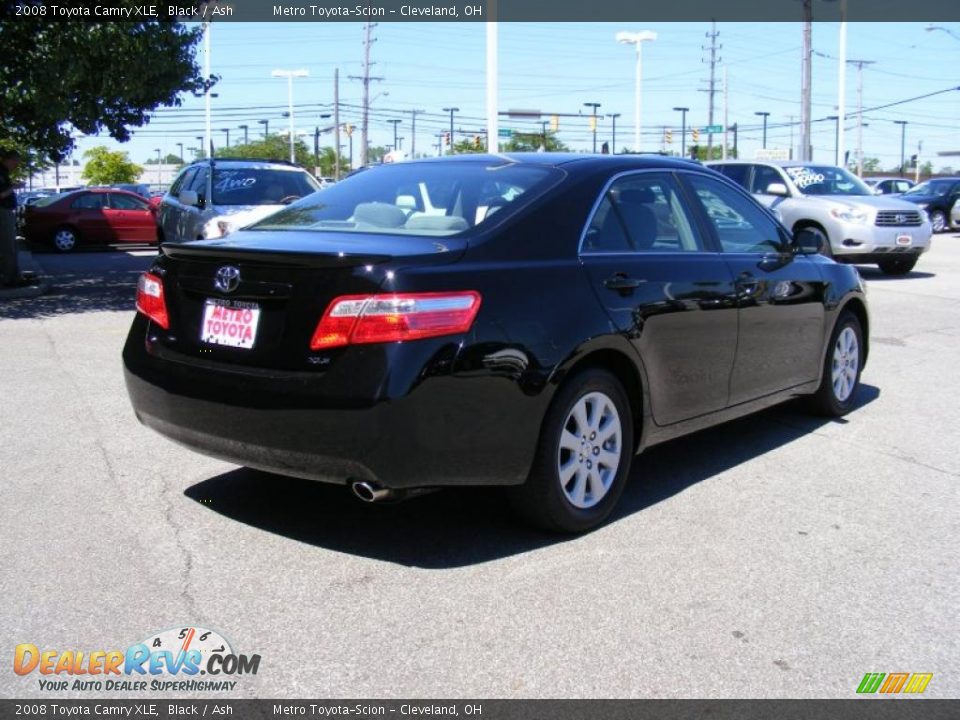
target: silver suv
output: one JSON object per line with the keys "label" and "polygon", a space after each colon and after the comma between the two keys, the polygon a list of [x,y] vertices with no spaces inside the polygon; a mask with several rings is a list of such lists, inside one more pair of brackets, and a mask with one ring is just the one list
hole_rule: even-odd
{"label": "silver suv", "polygon": [[896,275],[910,273],[921,255],[931,248],[932,227],[926,213],[915,204],[889,196],[877,195],[857,177],[842,168],[828,165],[785,161],[765,162],[722,161],[707,164],[756,195],[757,199],[776,212],[786,226],[794,231],[806,229],[822,235],[823,253],[840,262],[859,263],[876,263],[884,273]]}
{"label": "silver suv", "polygon": [[222,237],[235,230],[260,220],[296,200],[320,189],[320,185],[310,174],[300,167],[279,161],[267,161],[215,158],[213,162],[204,160],[190,164],[181,171],[160,203],[158,219],[160,241],[183,242]]}

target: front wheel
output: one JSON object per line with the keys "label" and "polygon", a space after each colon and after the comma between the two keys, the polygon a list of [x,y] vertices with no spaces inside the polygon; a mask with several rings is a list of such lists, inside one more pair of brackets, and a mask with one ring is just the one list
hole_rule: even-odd
{"label": "front wheel", "polygon": [[947,222],[945,212],[938,210],[930,212],[930,220],[933,232],[938,233],[944,232],[947,228]]}
{"label": "front wheel", "polygon": [[905,275],[912,271],[919,259],[915,256],[914,257],[898,258],[885,260],[878,263],[880,270],[887,275]]}
{"label": "front wheel", "polygon": [[811,399],[814,411],[818,414],[830,417],[841,417],[853,408],[859,388],[863,357],[863,344],[862,329],[858,319],[852,312],[844,311],[839,317],[833,332],[822,372],[821,385]]}
{"label": "front wheel", "polygon": [[53,236],[53,246],[58,251],[64,253],[73,251],[77,246],[79,239],[77,233],[74,229],[67,227],[63,227],[56,230]]}
{"label": "front wheel", "polygon": [[525,485],[508,488],[508,498],[515,511],[532,524],[547,530],[571,533],[583,532],[600,524],[610,515],[625,487],[633,454],[633,421],[629,400],[620,382],[609,372],[599,369],[589,369],[572,376],[559,390],[545,417],[533,467]]}

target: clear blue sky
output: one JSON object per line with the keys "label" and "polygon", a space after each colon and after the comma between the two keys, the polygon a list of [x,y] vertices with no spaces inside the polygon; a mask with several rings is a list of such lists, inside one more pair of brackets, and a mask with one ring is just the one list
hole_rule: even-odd
{"label": "clear blue sky", "polygon": [[[644,150],[660,150],[663,126],[674,128],[673,150],[679,150],[679,116],[672,107],[689,106],[688,126],[707,124],[707,52],[709,22],[640,24],[592,23],[500,24],[500,109],[521,108],[577,113],[585,102],[602,102],[601,113],[619,112],[617,146],[632,145],[634,50],[614,42],[615,31],[649,29],[659,33],[658,40],[644,45]],[[298,131],[310,131],[331,121],[319,119],[320,105],[332,102],[334,67],[341,71],[341,101],[352,106],[343,110],[342,121],[358,123],[361,87],[347,77],[362,73],[361,23],[223,23],[213,27],[212,71],[222,76],[213,105],[215,138],[222,145],[228,126],[232,143],[242,136],[241,124],[249,125],[251,135],[263,129],[256,121],[268,118],[271,130],[285,128],[286,81],[269,76],[273,68],[306,68],[311,76],[294,81]],[[485,27],[482,23],[382,23],[374,30],[373,73],[385,79],[374,84],[372,94],[388,92],[374,102],[370,140],[378,146],[392,142],[391,117],[402,118],[403,148],[410,147],[409,109],[427,110],[417,121],[417,151],[426,151],[448,124],[440,109],[454,104],[462,110],[455,124],[467,131],[483,127]],[[760,144],[760,123],[755,111],[769,111],[768,146],[789,147],[792,129],[781,124],[799,120],[801,23],[718,23],[720,55],[729,77],[729,121],[740,123],[740,153],[749,158]],[[876,61],[864,71],[864,106],[869,108],[960,85],[960,41],[943,31],[927,32],[925,24],[849,23],[848,58]],[[960,170],[960,158],[937,158],[936,151],[960,149],[960,91],[865,114],[864,155],[880,158],[885,168],[899,162],[900,130],[893,120],[907,120],[907,156],[923,141],[923,155],[938,168],[949,165]],[[202,100],[188,97],[182,108],[162,110],[123,147],[138,163],[155,156],[155,148],[178,153],[177,142],[193,147],[203,128]],[[839,25],[816,22],[813,33],[813,119],[835,114]],[[562,118],[559,137],[575,150],[589,149],[591,136],[585,119]],[[835,126],[832,121],[813,125],[814,158],[832,163]],[[847,112],[857,109],[857,72],[850,67],[847,78]],[[103,138],[82,138],[79,151],[98,144],[119,145]],[[535,122],[502,120],[501,127],[540,128]],[[855,121],[848,121],[847,149],[856,148]],[[600,124],[600,138],[609,140],[611,128],[608,120]],[[722,122],[722,94],[717,95],[717,123]],[[792,128],[793,142],[798,143],[799,128]],[[332,135],[326,135],[321,144],[332,144]],[[947,26],[960,36],[960,25]],[[353,140],[358,153],[359,131]]]}

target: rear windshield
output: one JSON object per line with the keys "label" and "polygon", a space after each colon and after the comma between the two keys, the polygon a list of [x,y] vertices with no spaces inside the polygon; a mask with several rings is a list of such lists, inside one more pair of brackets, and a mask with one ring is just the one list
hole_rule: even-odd
{"label": "rear windshield", "polygon": [[312,193],[319,189],[319,185],[306,171],[283,170],[264,168],[215,168],[213,177],[212,200],[215,205],[271,205],[288,204]]}
{"label": "rear windshield", "polygon": [[461,233],[483,224],[495,216],[502,218],[537,198],[561,176],[561,172],[553,168],[494,160],[487,164],[479,162],[424,162],[384,165],[359,172],[324,190],[251,226],[255,230],[304,230],[445,236]]}

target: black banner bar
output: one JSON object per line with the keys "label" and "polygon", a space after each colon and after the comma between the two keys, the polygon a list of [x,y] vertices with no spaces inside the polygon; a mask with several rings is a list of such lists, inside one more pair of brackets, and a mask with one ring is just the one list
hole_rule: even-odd
{"label": "black banner bar", "polygon": [[960,715],[960,700],[872,697],[846,700],[283,700],[232,700],[208,699],[186,700],[0,700],[0,718],[34,718],[57,719],[91,717],[122,718],[126,720],[165,720],[169,718],[236,718],[242,720],[290,718],[377,720],[385,718],[400,720],[434,720],[445,718],[488,720],[956,720]]}

